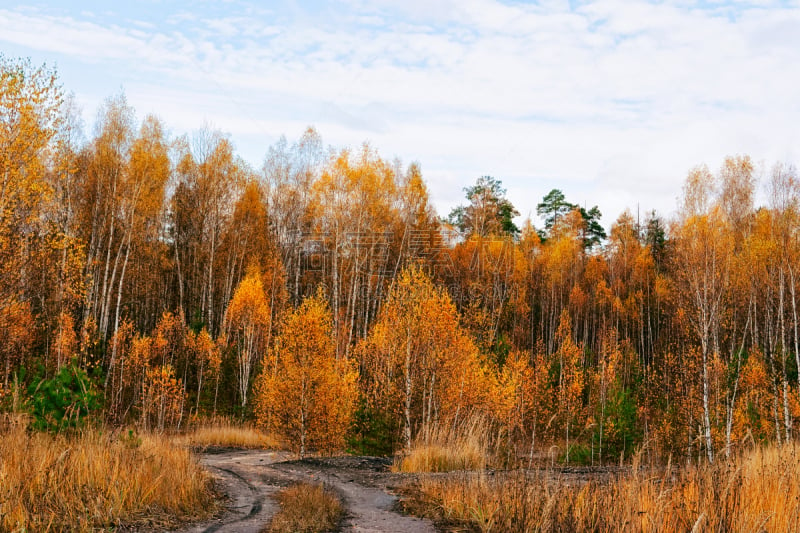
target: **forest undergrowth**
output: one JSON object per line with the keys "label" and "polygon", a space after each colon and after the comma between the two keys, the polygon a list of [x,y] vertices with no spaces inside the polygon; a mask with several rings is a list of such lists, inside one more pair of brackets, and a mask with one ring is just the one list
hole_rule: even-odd
{"label": "forest undergrowth", "polygon": [[[702,460],[691,464],[669,460],[664,464],[644,464],[646,449],[640,448],[627,463],[602,467],[571,467],[546,461],[528,469],[528,460],[521,458],[516,468],[493,469],[492,461],[498,459],[486,445],[487,437],[476,432],[474,428],[442,440],[442,433],[434,435],[435,446],[420,441],[399,463],[401,470],[419,472],[418,476],[406,482],[402,490],[406,511],[433,519],[444,530],[494,532],[583,531],[669,532],[702,531],[725,532],[783,532],[800,530],[800,448],[794,443],[760,445],[725,456],[721,454],[713,464]],[[480,463],[471,463],[468,459],[477,446],[488,452]]]}
{"label": "forest undergrowth", "polygon": [[28,430],[25,418],[5,416],[0,426],[0,531],[91,531],[121,527],[170,527],[182,522],[206,517],[216,509],[210,476],[187,448],[175,445],[165,436],[133,431],[114,431],[88,427],[68,434],[53,434]]}

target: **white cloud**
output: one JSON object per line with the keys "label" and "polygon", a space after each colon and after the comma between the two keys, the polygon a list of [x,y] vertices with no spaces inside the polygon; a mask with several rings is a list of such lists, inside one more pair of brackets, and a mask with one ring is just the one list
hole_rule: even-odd
{"label": "white cloud", "polygon": [[185,10],[165,14],[161,25],[148,22],[104,24],[88,13],[66,17],[44,10],[0,9],[0,42],[66,59],[90,78],[125,87],[131,103],[141,111],[156,111],[176,130],[197,128],[206,118],[230,133],[244,155],[258,166],[269,140],[281,133],[299,134],[307,123],[316,124],[327,143],[353,145],[369,139],[385,156],[421,161],[437,204],[446,209],[459,200],[462,188],[483,173],[502,178],[522,213],[535,212],[535,204],[551,187],[562,187],[573,202],[599,203],[609,223],[627,206],[671,212],[687,169],[703,161],[715,169],[726,154],[746,152],[765,161],[798,157],[800,108],[796,96],[800,58],[800,10],[775,4],[723,3],[704,9],[683,1],[654,3],[605,0],[580,3],[576,9],[558,0],[529,5],[480,0],[457,2],[366,2],[355,0],[305,12],[276,8],[270,13],[232,6],[229,15],[218,17]]}

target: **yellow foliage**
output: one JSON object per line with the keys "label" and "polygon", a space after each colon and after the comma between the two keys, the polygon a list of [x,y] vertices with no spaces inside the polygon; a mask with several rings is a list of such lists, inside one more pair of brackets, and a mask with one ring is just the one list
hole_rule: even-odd
{"label": "yellow foliage", "polygon": [[59,315],[57,327],[53,341],[50,347],[50,356],[48,359],[48,365],[52,369],[60,370],[61,367],[67,364],[77,353],[78,343],[73,321],[72,316],[67,313],[63,312]]}
{"label": "yellow foliage", "polygon": [[143,427],[147,430],[155,430],[162,431],[166,428],[178,425],[181,421],[186,395],[182,386],[181,380],[175,378],[171,366],[167,365],[146,369],[142,395],[142,402],[141,417]]}
{"label": "yellow foliage", "polygon": [[569,450],[570,434],[572,427],[580,423],[584,412],[582,400],[584,385],[584,377],[582,361],[582,351],[572,340],[571,331],[572,325],[568,314],[565,309],[562,313],[557,333],[557,337],[560,342],[559,348],[555,355],[558,359],[560,373],[557,393],[558,409],[559,418],[565,430],[568,450]]}
{"label": "yellow foliage", "polygon": [[[55,135],[62,116],[58,110],[64,95],[57,83],[55,73],[44,68],[34,68],[29,61],[12,61],[0,56],[0,168],[4,171],[2,192],[0,196],[0,230],[7,230],[11,225],[32,220],[32,216],[49,190],[44,180],[46,158],[50,141]],[[1,248],[0,252],[7,252]]]}
{"label": "yellow foliage", "polygon": [[487,406],[486,394],[491,388],[491,381],[479,362],[477,347],[459,325],[456,309],[446,292],[437,286],[419,268],[409,268],[402,272],[369,335],[359,347],[368,400],[394,418],[403,429],[403,436],[406,447],[410,446],[412,435],[424,424],[430,425],[436,418],[449,419],[467,416],[472,410]]}
{"label": "yellow foliage", "polygon": [[772,416],[773,396],[771,389],[771,383],[763,356],[759,351],[753,351],[747,356],[747,360],[741,371],[739,393],[734,414],[733,429],[733,442],[750,440],[763,441],[773,437],[775,433],[774,421]]}
{"label": "yellow foliage", "polygon": [[219,385],[220,371],[222,360],[220,346],[211,336],[205,327],[197,334],[190,330],[187,332],[186,341],[188,356],[195,366],[197,371],[197,393],[195,409],[195,416],[199,409],[201,392],[205,381],[212,379],[215,381],[215,385]]}
{"label": "yellow foliage", "polygon": [[311,448],[327,454],[341,449],[352,418],[357,392],[357,372],[354,361],[336,357],[331,313],[321,293],[306,299],[301,305],[287,314],[281,333],[276,340],[274,348],[263,358],[262,371],[256,383],[254,392],[256,400],[255,413],[258,424],[282,436],[302,456]]}
{"label": "yellow foliage", "polygon": [[240,282],[228,306],[225,317],[225,324],[229,341],[235,346],[238,389],[242,407],[246,406],[253,367],[259,354],[264,353],[267,349],[272,326],[272,310],[265,291],[261,275],[257,268],[251,268],[245,278]]}
{"label": "yellow foliage", "polygon": [[29,304],[13,300],[0,303],[0,336],[3,340],[0,344],[0,372],[2,372],[2,384],[7,388],[12,374],[27,356],[33,343],[33,320]]}

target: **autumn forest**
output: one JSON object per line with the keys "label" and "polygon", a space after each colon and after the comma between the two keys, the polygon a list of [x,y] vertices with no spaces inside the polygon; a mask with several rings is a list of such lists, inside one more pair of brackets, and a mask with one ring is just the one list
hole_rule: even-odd
{"label": "autumn forest", "polygon": [[[139,119],[121,94],[105,101],[91,134],[82,130],[74,105],[51,70],[8,58],[0,60],[0,401],[1,410],[27,409],[38,428],[61,431],[92,421],[153,431],[175,430],[212,416],[248,421],[280,437],[300,454],[346,451],[379,456],[402,451],[436,425],[457,426],[480,417],[510,456],[536,458],[557,449],[559,462],[623,462],[644,445],[654,457],[712,463],[746,446],[792,441],[800,412],[800,233],[800,178],[792,165],[780,162],[759,177],[748,155],[731,155],[716,169],[700,165],[688,171],[675,216],[600,213],[571,203],[559,190],[543,191],[537,211],[543,226],[522,222],[499,178],[475,175],[460,207],[445,215],[434,212],[420,165],[384,159],[373,146],[331,149],[311,127],[295,142],[282,140],[266,149],[263,168],[253,168],[235,154],[232,138],[210,128],[174,138],[154,115]],[[754,203],[760,186],[766,205]]]}

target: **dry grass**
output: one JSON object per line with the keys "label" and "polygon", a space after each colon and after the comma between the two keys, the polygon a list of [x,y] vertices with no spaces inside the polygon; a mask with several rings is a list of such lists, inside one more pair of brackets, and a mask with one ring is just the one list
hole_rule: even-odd
{"label": "dry grass", "polygon": [[329,531],[335,531],[344,513],[343,507],[339,499],[328,489],[319,484],[299,483],[282,490],[277,497],[281,507],[274,517],[268,530],[271,533],[319,533]]}
{"label": "dry grass", "polygon": [[153,436],[117,435],[91,430],[69,437],[27,432],[24,423],[15,423],[5,419],[0,430],[0,531],[85,531],[122,525],[174,525],[179,521],[207,516],[215,508],[209,478],[186,449],[176,447],[163,438]]}
{"label": "dry grass", "polygon": [[440,477],[428,476],[421,479],[416,489],[419,499],[413,504],[435,518],[467,523],[484,532],[583,531],[663,531],[667,532],[708,531],[729,532],[800,531],[800,449],[790,444],[782,448],[772,447],[757,449],[726,463],[677,470],[670,468],[648,474],[635,468],[628,473],[615,476],[606,481],[581,482],[550,472],[527,473],[520,471],[492,476],[482,473]]}
{"label": "dry grass", "polygon": [[396,460],[392,470],[398,472],[444,472],[460,470],[483,470],[487,464],[487,458],[490,454],[487,422],[481,417],[474,417],[455,427],[451,424],[438,424],[429,429],[424,429],[413,443],[410,450]]}
{"label": "dry grass", "polygon": [[262,449],[281,448],[281,443],[274,436],[264,433],[249,425],[236,423],[225,420],[218,420],[212,422],[199,425],[184,433],[173,435],[172,440],[177,444],[197,448],[212,446],[253,449]]}

